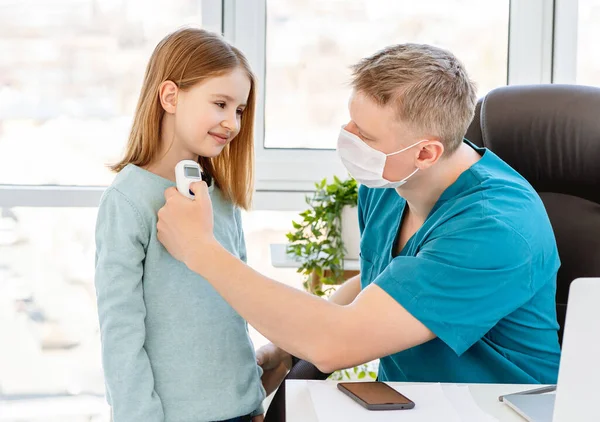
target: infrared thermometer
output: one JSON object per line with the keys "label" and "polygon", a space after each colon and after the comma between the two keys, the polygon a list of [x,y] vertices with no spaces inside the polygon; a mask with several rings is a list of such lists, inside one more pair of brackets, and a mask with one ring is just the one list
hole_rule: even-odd
{"label": "infrared thermometer", "polygon": [[175,169],[176,183],[177,188],[180,193],[190,199],[194,199],[194,195],[190,188],[190,184],[196,182],[204,180],[210,188],[211,184],[211,180],[210,176],[204,174],[201,167],[197,162],[190,160],[182,160],[177,164]]}

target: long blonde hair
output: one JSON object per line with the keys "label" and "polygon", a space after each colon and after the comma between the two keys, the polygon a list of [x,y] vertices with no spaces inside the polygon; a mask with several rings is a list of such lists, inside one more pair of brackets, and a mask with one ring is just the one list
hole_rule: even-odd
{"label": "long blonde hair", "polygon": [[110,169],[119,173],[127,164],[133,164],[141,167],[149,165],[159,158],[162,119],[165,112],[160,103],[159,88],[163,82],[169,80],[177,84],[179,89],[185,90],[205,80],[225,74],[237,68],[242,68],[250,79],[251,87],[247,105],[241,119],[241,129],[236,138],[215,158],[200,157],[199,162],[203,169],[209,173],[226,198],[241,208],[247,209],[251,206],[254,177],[254,120],[256,105],[256,81],[247,60],[241,51],[227,43],[221,36],[201,29],[185,28],[168,35],[157,45],[148,63],[124,157]]}

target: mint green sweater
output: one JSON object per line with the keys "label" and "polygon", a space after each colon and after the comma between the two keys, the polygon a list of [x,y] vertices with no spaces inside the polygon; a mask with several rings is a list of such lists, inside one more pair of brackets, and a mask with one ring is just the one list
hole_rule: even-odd
{"label": "mint green sweater", "polygon": [[[207,281],[173,258],[156,238],[157,211],[164,205],[164,191],[174,183],[133,165],[128,165],[118,175],[102,197],[96,225],[96,269],[95,280],[102,345],[102,357],[108,401],[112,408],[114,422],[196,422],[221,420],[248,414],[260,414],[265,393],[260,380],[263,370],[256,364],[254,348],[249,336],[247,324],[220,296]],[[210,193],[214,209],[214,235],[227,250],[245,260],[246,251],[239,210],[224,198],[217,187]]]}

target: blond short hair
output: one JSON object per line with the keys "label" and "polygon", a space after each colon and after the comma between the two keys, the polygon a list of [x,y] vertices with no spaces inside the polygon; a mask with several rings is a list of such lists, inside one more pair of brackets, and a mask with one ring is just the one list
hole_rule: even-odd
{"label": "blond short hair", "polygon": [[228,43],[222,36],[202,29],[190,28],[183,28],[168,35],[159,42],[149,60],[125,153],[121,160],[110,168],[118,173],[128,164],[145,166],[159,159],[161,126],[165,112],[160,103],[159,89],[162,82],[169,80],[177,84],[178,88],[185,91],[211,78],[221,76],[241,67],[249,78],[251,86],[247,105],[242,116],[240,131],[236,137],[218,156],[211,158],[199,157],[199,164],[213,177],[215,184],[223,191],[224,197],[243,209],[250,209],[254,188],[254,141],[253,136],[256,105],[256,84],[255,77],[246,58],[241,51]]}
{"label": "blond short hair", "polygon": [[446,153],[450,154],[458,149],[473,117],[477,99],[475,84],[470,80],[462,63],[451,53],[443,49],[429,45],[408,43],[390,46],[362,60],[352,67],[353,72],[352,85],[356,91],[365,94],[381,106],[392,104],[397,110],[397,115],[400,120],[408,124],[422,135],[437,136],[444,145]]}

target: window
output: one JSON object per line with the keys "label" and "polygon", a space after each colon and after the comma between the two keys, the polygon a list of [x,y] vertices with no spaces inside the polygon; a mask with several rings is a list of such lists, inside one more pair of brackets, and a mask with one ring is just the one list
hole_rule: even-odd
{"label": "window", "polygon": [[[147,61],[157,42],[167,33],[188,24],[221,31],[221,0],[160,0],[148,3],[140,0],[9,0],[0,3],[0,141],[0,338],[4,339],[0,356],[0,388],[2,417],[8,421],[109,421],[109,415],[104,394],[94,283],[94,231],[99,195],[113,177],[104,165],[118,159],[125,143]],[[78,186],[43,186],[38,185],[74,185]]]}
{"label": "window", "polygon": [[[146,2],[139,0],[28,0],[2,2],[0,9],[0,53],[5,59],[0,65],[0,204],[14,193],[32,203],[36,189],[4,191],[1,185],[76,185],[84,188],[58,192],[53,205],[95,205],[103,188],[113,177],[105,165],[118,159],[126,141],[138,89],[150,51],[164,33],[187,24],[201,25],[215,31],[223,30],[226,37],[245,52],[259,78],[259,108],[256,128],[257,150],[257,204],[268,209],[296,208],[303,203],[303,194],[313,189],[316,180],[346,173],[333,149],[340,125],[347,120],[348,66],[386,44],[405,41],[428,42],[452,49],[464,61],[482,93],[501,84],[550,82],[552,31],[553,27],[552,4],[571,0],[504,0],[486,3],[486,10],[475,0],[392,2],[357,0],[344,1],[256,0],[186,0]],[[275,198],[283,192],[301,192],[282,201]],[[348,31],[342,22],[348,22],[359,31]],[[313,86],[320,92],[306,94]],[[323,81],[333,84],[321,90]],[[43,191],[52,197],[53,190]]]}
{"label": "window", "polygon": [[[279,1],[249,0],[242,2],[225,0],[224,31],[227,38],[246,54],[259,80],[259,107],[256,127],[257,187],[259,194],[270,192],[296,192],[299,199],[293,201],[299,205],[305,192],[314,190],[314,182],[336,175],[345,178],[347,173],[334,149],[340,126],[348,120],[347,104],[349,93],[349,65],[387,45],[410,41],[435,44],[451,50],[464,62],[471,76],[478,84],[480,96],[495,87],[510,84],[550,82],[552,71],[553,0],[506,0],[491,2],[468,0],[436,1],[432,0],[388,2],[381,0],[318,1],[284,0]],[[283,202],[270,205],[280,207]]]}
{"label": "window", "polygon": [[[274,268],[271,263],[270,244],[285,244],[287,240],[285,234],[293,230],[292,220],[298,220],[298,213],[302,210],[294,211],[260,211],[243,212],[243,224],[246,241],[248,264],[261,274],[298,289],[302,289],[303,276],[294,269],[290,268]],[[250,335],[255,347],[258,348],[270,342],[252,327],[250,327]]]}
{"label": "window", "polygon": [[[94,229],[96,208],[27,208],[0,208],[0,338],[4,339],[0,359],[0,392],[9,398],[9,402],[2,402],[3,415],[14,418],[9,420],[65,420],[67,415],[75,413],[79,418],[108,415],[104,397],[96,300],[93,282],[94,266]],[[68,397],[81,392],[83,396]]]}
{"label": "window", "polygon": [[127,140],[132,116],[148,59],[157,42],[170,31],[187,24],[202,25],[202,2],[195,0],[162,0],[150,2],[139,0],[21,0],[1,2],[0,7],[0,54],[3,58],[0,64],[0,184],[108,185],[114,177],[105,165],[118,159]]}
{"label": "window", "polygon": [[577,70],[576,83],[595,86],[600,86],[600,57],[597,53],[597,40],[600,39],[600,27],[597,22],[600,22],[600,0],[579,0],[578,4],[577,47]]}
{"label": "window", "polygon": [[361,0],[346,1],[330,0],[309,1],[299,0],[267,1],[266,44],[266,86],[264,147],[269,148],[335,148],[339,127],[349,119],[347,104],[349,96],[350,65],[388,45],[406,42],[430,43],[451,50],[463,61],[470,75],[477,82],[479,95],[483,95],[493,88],[507,84],[509,1],[482,2],[478,0],[426,0],[418,2],[411,1]]}

